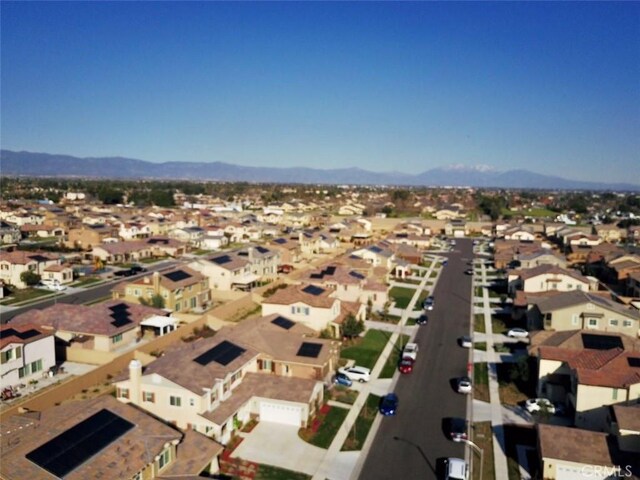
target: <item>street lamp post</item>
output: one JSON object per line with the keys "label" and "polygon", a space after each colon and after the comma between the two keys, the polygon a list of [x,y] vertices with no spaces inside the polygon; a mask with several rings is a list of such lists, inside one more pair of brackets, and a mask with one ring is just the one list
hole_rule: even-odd
{"label": "street lamp post", "polygon": [[472,447],[473,447],[474,450],[478,452],[480,459],[480,479],[482,480],[483,468],[483,451],[484,450],[479,447],[473,442],[467,439],[460,439],[456,441],[462,442]]}

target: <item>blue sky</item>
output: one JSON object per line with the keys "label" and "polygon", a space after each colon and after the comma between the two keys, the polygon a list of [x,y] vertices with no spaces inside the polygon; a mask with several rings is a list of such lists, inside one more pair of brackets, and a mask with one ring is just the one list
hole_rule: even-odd
{"label": "blue sky", "polygon": [[519,168],[581,180],[640,182],[640,2],[489,3],[412,2],[338,3],[95,2],[91,3],[1,2],[1,80],[2,148],[84,156],[123,156],[152,161],[217,161],[256,166],[362,167],[370,170],[415,173],[450,164],[489,165],[500,170]]}

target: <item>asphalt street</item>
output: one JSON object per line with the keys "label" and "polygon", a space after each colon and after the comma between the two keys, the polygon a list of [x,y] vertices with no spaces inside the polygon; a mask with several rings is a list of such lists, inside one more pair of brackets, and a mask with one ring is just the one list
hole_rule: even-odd
{"label": "asphalt street", "polygon": [[459,347],[457,337],[469,333],[470,323],[471,276],[463,274],[473,256],[471,240],[458,239],[441,274],[434,293],[435,305],[434,310],[428,313],[429,321],[427,325],[420,328],[416,338],[420,346],[420,352],[413,373],[400,377],[395,390],[399,398],[399,407],[397,416],[383,418],[364,465],[359,478],[363,480],[416,479],[436,479],[437,459],[448,457],[464,457],[464,444],[456,443],[445,437],[444,419],[452,417],[465,418],[467,397],[455,391],[453,380],[466,374],[469,350]]}

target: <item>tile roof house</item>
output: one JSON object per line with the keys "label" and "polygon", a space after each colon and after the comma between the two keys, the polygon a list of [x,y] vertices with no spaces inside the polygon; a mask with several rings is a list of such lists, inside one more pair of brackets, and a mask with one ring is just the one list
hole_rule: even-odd
{"label": "tile roof house", "polygon": [[527,252],[517,255],[516,259],[520,262],[521,269],[529,269],[544,264],[555,265],[561,268],[567,268],[567,263],[565,258],[548,249],[543,249],[533,252]]}
{"label": "tile roof house", "polygon": [[322,402],[324,381],[336,367],[339,353],[337,342],[310,337],[311,330],[277,314],[265,317],[244,321],[237,325],[222,328],[213,337],[173,346],[165,351],[163,355],[143,370],[139,362],[133,361],[130,366],[129,379],[115,383],[120,401],[133,403],[155,415],[184,429],[192,429],[226,443],[242,423],[257,416],[262,420],[304,426]]}
{"label": "tile roof house", "polygon": [[[10,252],[2,250],[0,253],[0,279],[6,284],[10,284],[19,289],[23,289],[28,286],[22,281],[21,274],[27,271],[30,271],[44,277],[46,269],[50,267],[62,265],[62,259],[59,255],[47,252],[34,252],[14,250]],[[64,280],[64,284],[72,281],[72,270],[69,268],[59,275]]]}
{"label": "tile roof house", "polygon": [[574,333],[562,332],[550,336],[541,342],[533,336],[530,352],[536,353],[538,361],[538,394],[553,401],[566,402],[575,412],[575,424],[580,427],[594,429],[601,429],[605,427],[609,405],[627,402],[631,403],[640,401],[640,342],[620,334],[610,334],[594,331]]}
{"label": "tile roof house", "polygon": [[581,479],[596,478],[600,479],[611,478],[637,478],[638,470],[638,460],[631,454],[623,452],[618,446],[616,437],[610,434],[560,426],[541,424],[537,424],[538,440],[537,445],[542,468],[541,477],[545,479]]}
{"label": "tile roof house", "polygon": [[21,325],[0,325],[0,376],[2,388],[13,387],[21,383],[26,383],[33,379],[38,379],[52,367],[56,365],[54,338],[52,333],[36,326],[27,324]]}
{"label": "tile roof house", "polygon": [[69,248],[79,248],[86,251],[91,251],[93,247],[109,241],[116,241],[118,237],[118,228],[108,225],[99,224],[97,225],[83,225],[77,228],[70,228],[66,240],[64,241],[64,245]]}
{"label": "tile roof house", "polygon": [[168,478],[177,472],[185,478],[195,478],[206,469],[215,473],[218,469],[217,457],[223,448],[220,444],[195,432],[181,432],[138,409],[122,403],[110,396],[103,396],[90,400],[69,402],[40,412],[30,411],[25,413],[2,418],[0,437],[1,446],[0,477],[10,479],[51,480],[61,478],[68,480],[103,479],[153,479]]}
{"label": "tile roof house", "polygon": [[200,273],[188,267],[182,266],[177,266],[169,270],[148,274],[131,281],[119,283],[112,291],[113,298],[138,303],[151,302],[156,295],[163,299],[165,309],[176,312],[199,312],[208,307],[211,301],[211,291],[209,287],[209,279]]}
{"label": "tile roof house", "polygon": [[563,269],[554,265],[544,264],[533,268],[513,270],[508,272],[508,288],[511,296],[514,297],[517,290],[521,290],[526,293],[550,291],[550,290],[563,291],[580,290],[582,291],[597,290],[597,280],[588,278],[574,270]]}
{"label": "tile roof house", "polygon": [[262,315],[279,314],[301,323],[317,332],[330,328],[334,337],[341,337],[341,324],[348,315],[353,315],[359,320],[364,320],[366,316],[366,310],[364,305],[358,302],[343,301],[338,298],[333,288],[325,288],[310,284],[306,285],[290,285],[278,290],[271,296],[262,301]]}
{"label": "tile roof house", "polygon": [[528,328],[532,330],[542,329],[560,331],[582,329],[594,329],[637,337],[640,335],[640,312],[636,309],[614,301],[611,297],[582,291],[576,290],[568,292],[564,292],[548,297],[538,299],[526,313]]}
{"label": "tile roof house", "polygon": [[637,403],[628,405],[618,404],[610,406],[609,416],[606,423],[610,425],[609,432],[617,437],[619,446],[621,450],[629,452],[635,452],[639,459],[640,456],[640,440],[640,404]]}
{"label": "tile roof house", "polygon": [[59,346],[65,349],[66,360],[83,363],[98,364],[106,363],[112,360],[122,348],[130,348],[136,345],[142,334],[141,322],[155,316],[167,316],[167,312],[159,309],[125,302],[117,299],[90,306],[58,303],[43,309],[32,309],[13,318],[8,326],[16,328],[32,324],[44,331],[53,333]]}

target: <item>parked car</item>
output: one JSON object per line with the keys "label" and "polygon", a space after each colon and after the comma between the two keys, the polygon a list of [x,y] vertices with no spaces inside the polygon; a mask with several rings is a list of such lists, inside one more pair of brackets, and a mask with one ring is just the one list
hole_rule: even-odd
{"label": "parked car", "polygon": [[417,343],[407,343],[404,348],[402,353],[402,357],[405,358],[409,358],[415,361],[416,360],[419,349],[419,347]]}
{"label": "parked car", "polygon": [[529,334],[530,333],[526,330],[521,328],[512,328],[507,332],[507,336],[513,338],[528,338]]}
{"label": "parked car", "polygon": [[463,376],[458,379],[457,385],[457,389],[458,393],[468,394],[471,393],[472,389],[472,383],[471,379],[467,376]]}
{"label": "parked car", "polygon": [[277,269],[277,273],[280,273],[287,274],[293,271],[294,269],[295,268],[291,265],[287,264],[281,264],[283,265],[279,265]]}
{"label": "parked car", "polygon": [[389,416],[395,415],[397,413],[398,403],[399,403],[397,395],[394,393],[389,393],[381,398],[379,406],[379,410],[382,415]]}
{"label": "parked car", "polygon": [[448,429],[450,438],[454,441],[460,442],[460,441],[468,439],[467,427],[467,423],[466,419],[454,417],[455,418],[450,418],[448,424],[449,428]]}
{"label": "parked car", "polygon": [[425,315],[423,314],[415,320],[416,325],[422,326],[427,324],[428,320],[428,317]]}
{"label": "parked car", "polygon": [[334,384],[339,385],[345,386],[349,387],[352,386],[353,382],[348,376],[342,373],[337,373],[334,378]]}
{"label": "parked car", "polygon": [[464,348],[472,348],[473,344],[472,338],[470,336],[464,335],[466,336],[459,337],[458,341],[460,346]]}
{"label": "parked car", "polygon": [[147,268],[144,267],[140,265],[134,265],[129,269],[135,274],[140,273],[147,272]]}
{"label": "parked car", "polygon": [[370,376],[371,370],[367,368],[359,366],[353,366],[351,367],[342,367],[338,369],[338,373],[341,373],[347,376],[351,381],[367,382],[370,380]]}
{"label": "parked car", "polygon": [[448,260],[446,259],[445,258],[442,262],[442,266],[446,266],[448,264]]}
{"label": "parked car", "polygon": [[445,466],[444,471],[445,472],[444,479],[447,480],[469,480],[469,466],[464,460],[459,458],[449,457],[444,462]]}
{"label": "parked car", "polygon": [[56,281],[47,281],[45,280],[36,285],[36,288],[47,289],[45,290],[56,291],[63,291],[67,289],[68,288],[64,285],[63,285]]}
{"label": "parked car", "polygon": [[407,374],[412,372],[413,370],[414,360],[408,357],[404,358],[402,358],[399,362],[398,367],[399,371],[403,374]]}
{"label": "parked car", "polygon": [[474,274],[474,270],[471,268],[467,269],[466,269],[464,273],[467,275],[471,275],[470,276]]}
{"label": "parked car", "polygon": [[551,414],[556,414],[556,406],[549,400],[545,398],[533,398],[525,401],[525,409],[530,413],[536,413],[540,412],[545,411]]}
{"label": "parked car", "polygon": [[435,302],[435,300],[433,296],[428,296],[424,301],[423,306],[425,310],[433,310]]}
{"label": "parked car", "polygon": [[135,275],[135,272],[131,270],[133,269],[128,268],[130,269],[125,269],[114,272],[114,276],[121,277],[127,277]]}

